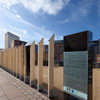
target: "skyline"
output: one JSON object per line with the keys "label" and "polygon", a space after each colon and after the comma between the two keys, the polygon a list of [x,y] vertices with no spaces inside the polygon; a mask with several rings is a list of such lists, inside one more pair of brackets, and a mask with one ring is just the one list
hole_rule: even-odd
{"label": "skyline", "polygon": [[18,0],[6,0],[4,1],[0,1],[0,45],[1,43],[0,48],[4,48],[4,34],[8,31],[9,31],[19,36],[20,36],[21,40],[28,41],[33,41],[35,40],[37,44],[41,38],[44,38],[44,42],[47,43],[52,34],[55,34],[56,38],[57,39],[61,39],[62,37],[63,36],[79,32],[87,30],[90,30],[92,33],[93,31],[93,39],[95,40],[99,39],[100,35],[100,29],[99,31],[100,21],[100,6],[99,8],[100,1],[98,0],[76,0],[78,1],[70,0],[57,0],[53,1],[51,0],[47,0],[45,3],[45,0],[30,0],[32,1],[25,0],[21,1],[23,0],[16,1]]}

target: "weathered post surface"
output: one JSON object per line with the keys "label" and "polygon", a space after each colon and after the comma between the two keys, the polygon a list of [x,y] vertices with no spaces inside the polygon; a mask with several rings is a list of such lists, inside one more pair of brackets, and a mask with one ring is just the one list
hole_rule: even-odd
{"label": "weathered post surface", "polygon": [[41,85],[43,81],[43,40],[42,38],[38,45],[38,88],[37,88],[38,90],[38,92],[41,87]]}
{"label": "weathered post surface", "polygon": [[27,65],[27,58],[26,51],[26,47],[24,45],[24,83],[27,77],[27,71],[26,73],[27,67],[26,69]]}
{"label": "weathered post surface", "polygon": [[30,49],[30,85],[31,87],[31,83],[35,80],[35,41],[34,41],[31,46]]}
{"label": "weathered post surface", "polygon": [[49,98],[52,94],[53,95],[54,81],[54,34],[49,41],[49,45],[48,58],[48,96]]}
{"label": "weathered post surface", "polygon": [[19,69],[20,79],[23,80],[24,72],[24,45],[23,45],[19,47]]}

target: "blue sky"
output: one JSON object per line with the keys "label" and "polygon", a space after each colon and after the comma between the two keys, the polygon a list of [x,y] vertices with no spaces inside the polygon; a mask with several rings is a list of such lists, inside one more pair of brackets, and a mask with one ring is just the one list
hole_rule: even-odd
{"label": "blue sky", "polygon": [[4,34],[8,31],[10,31],[19,36],[20,36],[21,40],[29,41],[33,41],[35,40],[37,44],[39,42],[41,38],[44,38],[44,43],[48,43],[49,38],[54,34],[56,39],[62,39],[63,36],[66,35],[82,31],[87,30],[89,30],[93,32],[93,39],[98,39],[100,36],[100,0],[0,0],[0,48],[4,48]]}

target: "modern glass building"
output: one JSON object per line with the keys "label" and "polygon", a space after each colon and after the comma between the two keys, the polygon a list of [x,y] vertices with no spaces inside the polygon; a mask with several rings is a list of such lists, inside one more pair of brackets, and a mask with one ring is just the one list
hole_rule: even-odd
{"label": "modern glass building", "polygon": [[[92,53],[93,51],[91,49],[92,45],[91,40],[92,42],[92,32],[88,31],[83,31],[85,32],[81,32],[74,34],[66,36],[64,36],[64,90],[66,94],[69,94],[69,96],[75,97],[79,100],[91,100],[92,98],[91,99],[92,94],[91,90],[92,86],[92,69],[93,65],[92,62],[93,58]],[[68,100],[75,100],[74,98],[72,99],[72,98]]]}

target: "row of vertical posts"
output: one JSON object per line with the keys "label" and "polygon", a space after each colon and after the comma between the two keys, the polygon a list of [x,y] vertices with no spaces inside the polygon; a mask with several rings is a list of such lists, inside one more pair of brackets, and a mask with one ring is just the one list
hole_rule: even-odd
{"label": "row of vertical posts", "polygon": [[[49,41],[49,47],[48,56],[49,54],[48,59],[48,96],[49,98],[52,94],[53,96],[54,81],[54,34]],[[38,66],[37,71],[37,89],[39,92],[39,88],[40,90],[42,86],[41,85],[43,82],[43,40],[42,38],[38,45],[38,64],[37,68]],[[35,66],[35,42],[33,42],[30,50],[31,54],[30,52],[30,59],[31,57],[30,62],[30,85],[32,81],[35,80],[36,77],[35,76],[36,67]]]}
{"label": "row of vertical posts", "polygon": [[21,76],[25,75],[24,74],[24,62],[23,64],[24,60],[24,56],[23,58],[24,54],[23,52],[24,46],[22,46],[24,45],[20,46],[16,48],[11,48],[7,49],[2,52],[0,52],[0,66],[4,67],[4,69],[5,69],[12,73],[19,74]]}
{"label": "row of vertical posts", "polygon": [[[26,54],[26,50],[24,46],[24,45],[21,46],[13,48],[8,48],[10,49],[5,50],[2,52],[0,52],[0,66],[1,66],[5,69],[10,72],[14,75],[20,75],[18,76],[22,79],[23,77],[25,80],[26,76],[26,72],[27,68],[26,70],[27,59]],[[38,59],[37,72],[37,76],[35,76],[36,71],[35,60],[35,40],[32,44],[30,48],[30,86],[33,80],[34,81],[37,77],[37,88],[38,92],[41,87],[41,85],[43,82],[43,40],[42,38],[38,45]],[[54,34],[49,41],[49,47],[48,56],[49,54],[48,59],[48,96],[50,96],[51,91],[53,88],[54,84],[53,79],[54,81],[53,77],[54,79]]]}

